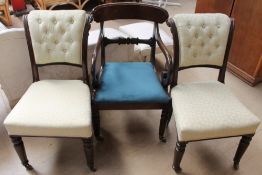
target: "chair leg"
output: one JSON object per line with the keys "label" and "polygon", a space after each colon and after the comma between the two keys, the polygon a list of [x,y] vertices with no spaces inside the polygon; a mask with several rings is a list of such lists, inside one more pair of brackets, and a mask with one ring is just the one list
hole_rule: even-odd
{"label": "chair leg", "polygon": [[94,151],[93,142],[93,138],[91,137],[92,138],[82,139],[83,140],[84,148],[85,155],[87,163],[87,165],[91,170],[92,171],[96,171],[95,167],[94,166]]}
{"label": "chair leg", "polygon": [[181,142],[177,141],[174,155],[173,165],[172,167],[175,171],[176,172],[180,172],[181,170],[180,164],[184,154],[186,146],[187,143],[185,142]]}
{"label": "chair leg", "polygon": [[160,141],[165,142],[166,142],[166,140],[165,135],[164,137],[166,127],[167,119],[168,111],[166,107],[163,109],[162,110],[160,122],[159,129],[159,137]]}
{"label": "chair leg", "polygon": [[172,113],[172,109],[171,100],[162,110],[160,122],[159,131],[159,138],[162,142],[166,142],[166,139],[164,135],[165,133],[166,128],[170,120]]}
{"label": "chair leg", "polygon": [[235,156],[233,160],[234,160],[234,164],[233,166],[235,170],[239,169],[239,164],[242,157],[249,145],[251,140],[252,140],[253,135],[245,135],[244,137],[243,135],[238,146],[237,150],[235,154]]}
{"label": "chair leg", "polygon": [[33,168],[29,163],[28,159],[27,158],[24,145],[21,137],[18,137],[10,136],[11,139],[15,149],[22,163],[25,167],[28,170],[32,170]]}
{"label": "chair leg", "polygon": [[173,113],[172,103],[171,106],[170,105],[168,115],[166,127],[168,127]]}
{"label": "chair leg", "polygon": [[93,107],[92,110],[92,119],[94,130],[94,134],[97,140],[102,141],[103,139],[103,138],[100,134],[100,119],[99,110],[97,108]]}

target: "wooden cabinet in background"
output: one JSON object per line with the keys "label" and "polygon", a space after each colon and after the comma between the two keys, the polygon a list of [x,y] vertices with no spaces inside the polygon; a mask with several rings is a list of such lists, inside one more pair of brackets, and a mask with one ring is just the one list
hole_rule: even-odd
{"label": "wooden cabinet in background", "polygon": [[197,0],[196,13],[209,13],[214,12],[223,13],[235,19],[235,31],[230,55],[229,57],[228,70],[241,79],[249,84],[253,86],[262,81],[262,0]]}

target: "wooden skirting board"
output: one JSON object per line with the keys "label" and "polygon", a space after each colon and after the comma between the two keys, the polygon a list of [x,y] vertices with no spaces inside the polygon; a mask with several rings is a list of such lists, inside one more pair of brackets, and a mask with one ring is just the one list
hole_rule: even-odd
{"label": "wooden skirting board", "polygon": [[228,62],[227,69],[229,71],[236,76],[248,84],[252,86],[254,86],[260,82],[262,81],[262,78],[260,77],[261,78],[257,77],[255,78],[245,72],[234,65],[232,63]]}

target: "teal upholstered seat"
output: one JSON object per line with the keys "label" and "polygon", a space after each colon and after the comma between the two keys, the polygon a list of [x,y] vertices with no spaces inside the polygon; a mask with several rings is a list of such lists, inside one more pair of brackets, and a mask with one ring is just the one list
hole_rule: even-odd
{"label": "teal upholstered seat", "polygon": [[95,102],[100,102],[114,102],[112,103],[125,102],[131,103],[139,102],[144,103],[142,102],[163,103],[168,102],[170,98],[169,97],[164,90],[159,81],[151,63],[137,62],[110,62],[105,64],[101,78],[100,86],[101,88],[97,90]]}

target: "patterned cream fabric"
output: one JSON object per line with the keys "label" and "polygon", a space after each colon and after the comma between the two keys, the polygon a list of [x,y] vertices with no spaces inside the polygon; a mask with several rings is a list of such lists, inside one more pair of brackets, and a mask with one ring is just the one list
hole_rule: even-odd
{"label": "patterned cream fabric", "polygon": [[230,26],[230,21],[229,17],[223,14],[178,14],[173,18],[176,24],[177,29],[178,33],[180,52],[180,67],[184,67],[194,65],[208,64],[213,65],[221,66],[223,63],[225,51],[227,43]]}
{"label": "patterned cream fabric", "polygon": [[88,86],[79,80],[42,80],[32,84],[18,103],[7,117],[4,123],[9,135],[42,136],[71,137],[80,137],[87,138],[92,135],[91,118],[90,94]]}
{"label": "patterned cream fabric", "polygon": [[28,23],[32,42],[35,58],[37,64],[43,64],[55,62],[64,62],[76,64],[82,64],[82,36],[84,28],[86,21],[86,12],[82,10],[50,11],[38,11],[31,11],[28,17]]}
{"label": "patterned cream fabric", "polygon": [[174,87],[171,92],[173,107],[173,113],[175,118],[178,137],[179,141],[187,141],[198,140],[222,137],[242,135],[255,133],[256,129],[261,121],[253,114],[235,97],[225,85],[219,82],[203,82],[199,83],[181,84]]}

